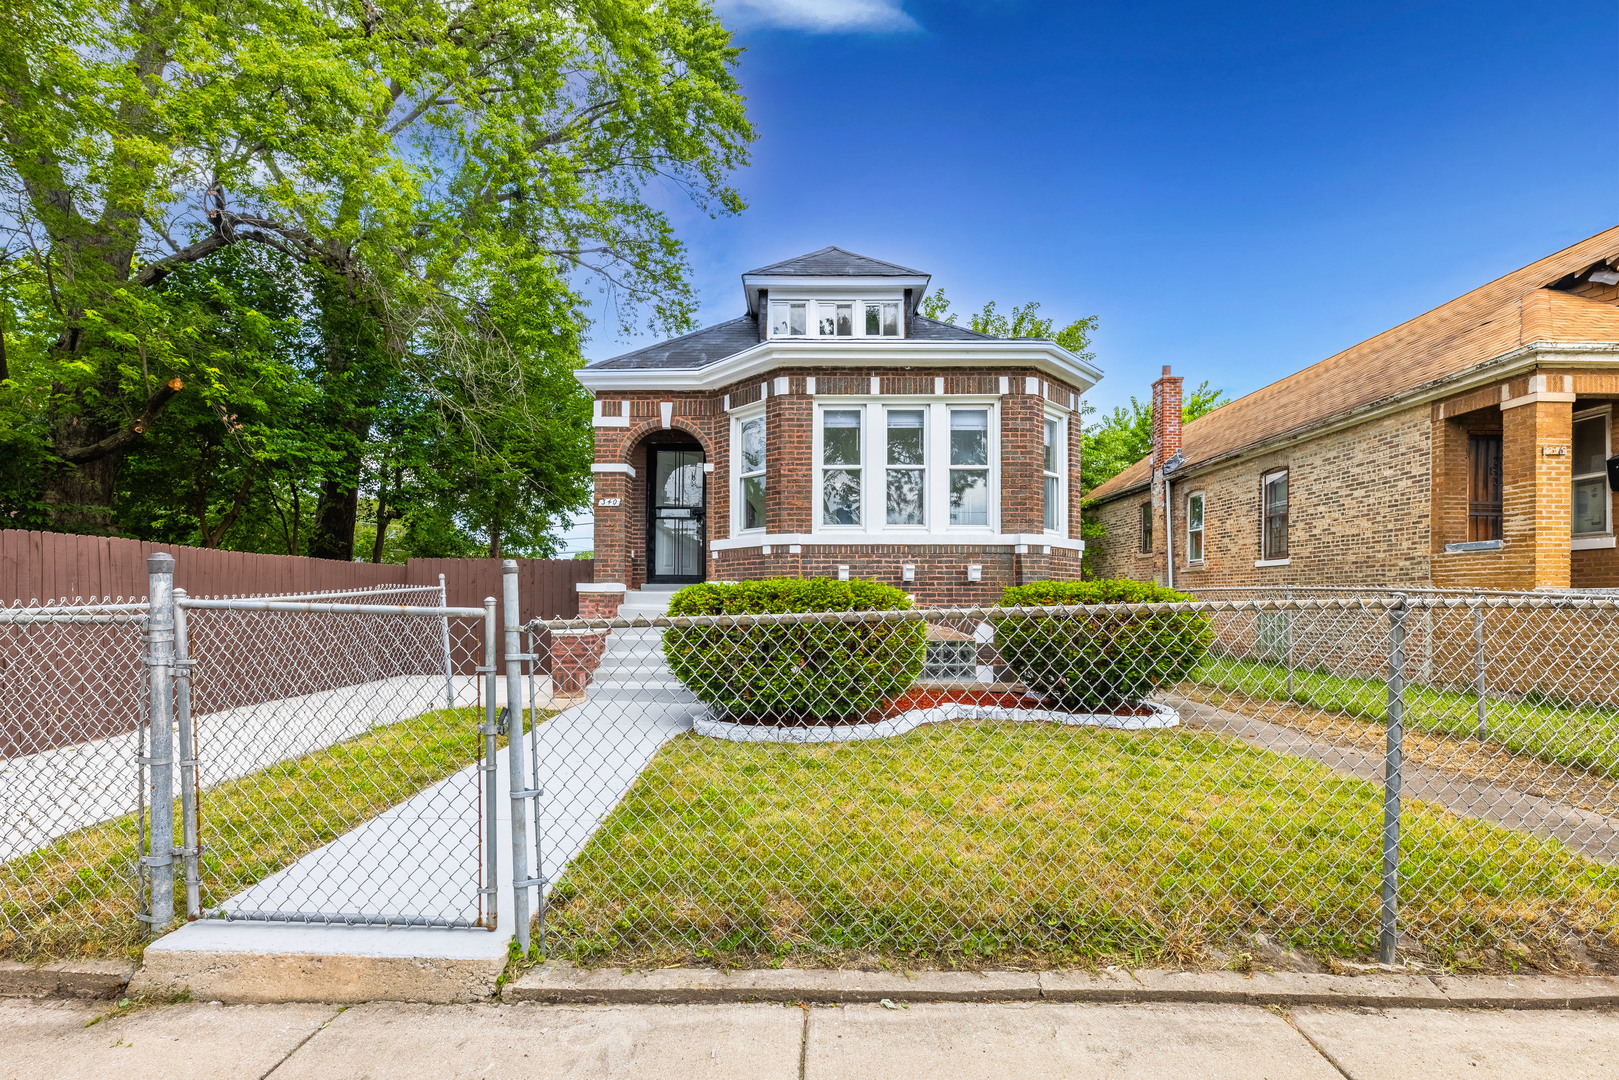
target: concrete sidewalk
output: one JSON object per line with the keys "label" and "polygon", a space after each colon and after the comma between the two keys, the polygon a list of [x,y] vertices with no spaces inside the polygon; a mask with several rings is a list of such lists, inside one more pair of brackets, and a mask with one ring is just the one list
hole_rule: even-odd
{"label": "concrete sidewalk", "polygon": [[1073,1004],[1047,1003],[802,1006],[766,1005],[609,1006],[368,1004],[346,1008],[314,1004],[235,1006],[191,1003],[156,1007],[86,1025],[109,1007],[103,1002],[0,1000],[0,1080],[89,1078],[221,1080],[331,1078],[551,1078],[638,1077],[766,1080],[1068,1078],[1275,1078],[1380,1080],[1465,1076],[1470,1080],[1619,1077],[1619,1015],[1605,1011],[1489,1011],[1298,1008],[1290,1011],[1229,1004]]}

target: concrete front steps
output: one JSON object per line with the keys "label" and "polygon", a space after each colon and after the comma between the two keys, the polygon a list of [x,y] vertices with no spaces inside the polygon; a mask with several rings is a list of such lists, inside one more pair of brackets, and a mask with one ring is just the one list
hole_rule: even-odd
{"label": "concrete front steps", "polygon": [[[602,661],[593,674],[587,693],[589,699],[599,701],[648,701],[694,703],[697,699],[669,673],[662,654],[660,631],[648,628],[627,628],[613,631],[609,637]],[[618,615],[625,619],[654,618],[666,614],[671,597],[680,586],[651,585],[627,592]]]}

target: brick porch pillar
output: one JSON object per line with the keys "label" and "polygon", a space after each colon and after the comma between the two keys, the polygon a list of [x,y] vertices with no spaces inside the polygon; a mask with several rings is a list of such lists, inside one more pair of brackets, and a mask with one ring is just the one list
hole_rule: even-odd
{"label": "brick porch pillar", "polygon": [[1571,452],[1573,393],[1539,388],[1536,380],[1563,379],[1559,376],[1531,377],[1529,392],[1502,401],[1503,529],[1503,562],[1508,569],[1510,588],[1567,588],[1570,584],[1571,496]]}

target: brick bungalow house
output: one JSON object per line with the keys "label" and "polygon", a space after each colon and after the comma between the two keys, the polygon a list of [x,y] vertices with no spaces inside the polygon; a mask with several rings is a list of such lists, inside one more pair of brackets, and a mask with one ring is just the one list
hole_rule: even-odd
{"label": "brick bungalow house", "polygon": [[575,377],[594,394],[596,583],[581,587],[584,613],[615,612],[625,592],[652,583],[793,576],[860,576],[898,584],[925,603],[992,602],[1013,582],[1080,576],[1078,403],[1101,374],[1092,364],[1047,340],[996,338],[926,318],[917,309],[931,281],[926,273],[830,247],[743,274],[745,312],[737,318],[585,367]]}
{"label": "brick bungalow house", "polygon": [[1181,430],[1181,380],[1166,369],[1154,386],[1154,451],[1090,493],[1107,536],[1093,555],[1102,575],[1170,581],[1178,586],[1383,585],[1518,589],[1619,586],[1612,492],[1606,475],[1619,383],[1619,227],[1549,256],[1201,417]]}

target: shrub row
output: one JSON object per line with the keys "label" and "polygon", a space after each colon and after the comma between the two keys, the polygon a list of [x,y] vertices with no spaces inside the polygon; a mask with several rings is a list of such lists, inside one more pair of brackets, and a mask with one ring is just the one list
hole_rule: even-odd
{"label": "shrub row", "polygon": [[[906,691],[923,671],[927,630],[922,622],[848,622],[670,628],[662,644],[671,672],[721,718],[747,723],[802,724],[857,721],[874,718],[884,702]],[[1011,610],[990,616],[1000,656],[1021,682],[1064,711],[1097,711],[1138,703],[1158,687],[1178,681],[1199,661],[1214,638],[1208,619],[1198,613],[1143,613],[1102,609],[1071,615],[1030,615]],[[670,603],[670,616],[738,615],[909,610],[913,602],[903,590],[875,581],[783,578],[731,583],[701,583],[677,592]],[[1188,595],[1148,583],[1130,581],[1039,582],[1005,590],[1002,608],[1141,604],[1191,600]]]}

